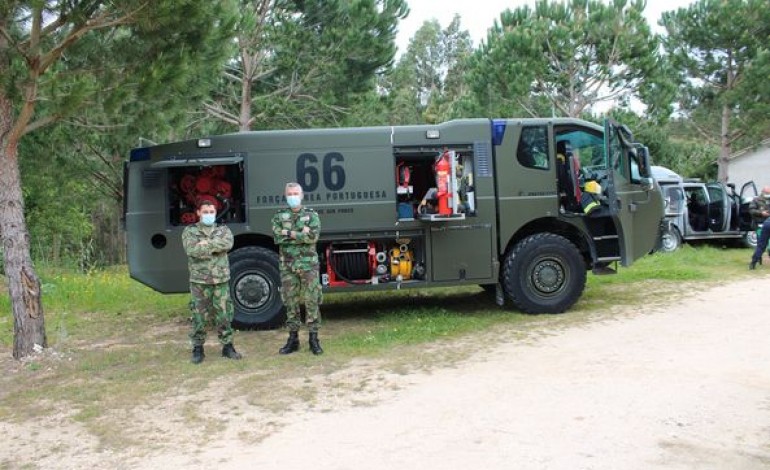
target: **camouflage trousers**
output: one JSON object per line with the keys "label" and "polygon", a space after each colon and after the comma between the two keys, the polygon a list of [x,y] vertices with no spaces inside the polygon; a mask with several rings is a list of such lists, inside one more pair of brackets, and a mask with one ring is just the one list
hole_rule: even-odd
{"label": "camouflage trousers", "polygon": [[298,331],[301,324],[300,307],[304,302],[308,328],[310,332],[317,332],[321,322],[319,306],[322,301],[322,293],[319,278],[318,264],[307,269],[292,269],[289,263],[281,264],[281,296],[286,309],[287,318],[286,325],[290,331]]}
{"label": "camouflage trousers", "polygon": [[213,284],[190,283],[190,291],[191,295],[190,306],[192,314],[192,330],[189,335],[192,345],[197,346],[204,344],[207,336],[206,329],[207,323],[213,323],[218,333],[219,342],[223,345],[232,343],[233,331],[231,324],[233,317],[233,307],[229,292],[229,282]]}

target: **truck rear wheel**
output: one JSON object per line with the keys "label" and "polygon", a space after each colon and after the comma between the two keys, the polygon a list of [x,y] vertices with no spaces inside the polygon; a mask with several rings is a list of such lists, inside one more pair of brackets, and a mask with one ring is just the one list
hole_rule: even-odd
{"label": "truck rear wheel", "polygon": [[231,297],[234,305],[234,326],[241,328],[258,329],[268,329],[280,326],[285,321],[285,310],[282,303],[279,290],[280,282],[279,259],[277,254],[271,250],[262,247],[246,246],[231,252],[229,256],[231,273],[230,288]]}
{"label": "truck rear wheel", "polygon": [[564,237],[550,233],[539,233],[528,237],[518,242],[506,257],[503,270],[503,287],[506,295],[518,309],[528,313],[562,313],[576,302],[584,290],[586,279],[586,270],[582,256],[575,246]]}

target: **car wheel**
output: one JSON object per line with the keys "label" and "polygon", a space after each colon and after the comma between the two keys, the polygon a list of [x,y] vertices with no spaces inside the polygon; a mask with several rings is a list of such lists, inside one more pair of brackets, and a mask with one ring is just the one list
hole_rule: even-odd
{"label": "car wheel", "polygon": [[662,230],[660,235],[659,246],[659,251],[667,253],[673,252],[680,248],[682,244],[682,238],[677,228],[670,226],[671,227]]}
{"label": "car wheel", "polygon": [[755,249],[757,245],[758,241],[757,232],[754,230],[744,232],[744,233],[741,239],[741,244],[742,242],[743,247]]}

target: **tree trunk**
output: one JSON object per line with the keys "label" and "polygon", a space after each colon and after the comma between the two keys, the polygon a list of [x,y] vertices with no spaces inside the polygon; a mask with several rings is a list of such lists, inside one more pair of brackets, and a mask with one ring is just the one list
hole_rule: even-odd
{"label": "tree trunk", "polygon": [[718,181],[724,183],[728,181],[729,174],[728,170],[729,158],[731,152],[730,133],[729,127],[730,123],[731,111],[729,106],[725,104],[722,109],[721,124],[720,147],[720,154],[718,158]]}
{"label": "tree trunk", "polygon": [[251,127],[252,82],[255,63],[254,57],[249,55],[246,51],[242,51],[243,68],[244,68],[241,85],[240,109],[239,118],[239,131],[244,132],[249,131]]}
{"label": "tree trunk", "polygon": [[14,334],[13,357],[17,359],[32,354],[36,345],[47,348],[47,342],[41,298],[40,282],[35,272],[30,255],[29,236],[24,215],[18,159],[18,138],[10,134],[13,124],[13,115],[11,102],[4,96],[0,95],[0,236],[4,252],[4,265],[14,320]]}

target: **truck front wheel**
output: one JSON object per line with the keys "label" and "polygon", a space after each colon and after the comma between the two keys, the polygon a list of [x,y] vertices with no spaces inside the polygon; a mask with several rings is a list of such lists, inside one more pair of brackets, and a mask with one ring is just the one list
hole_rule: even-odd
{"label": "truck front wheel", "polygon": [[233,325],[240,328],[263,329],[268,329],[280,326],[285,319],[285,310],[282,303],[279,290],[280,282],[279,261],[278,256],[275,252],[266,248],[253,246],[246,246],[231,252],[229,256],[231,273],[230,286],[230,292],[234,307]]}
{"label": "truck front wheel", "polygon": [[506,295],[519,310],[529,313],[562,313],[573,305],[581,295],[584,289],[586,280],[586,268],[581,254],[571,242],[562,236],[550,233],[539,233],[528,237],[518,242],[506,256],[503,271],[503,287]]}

